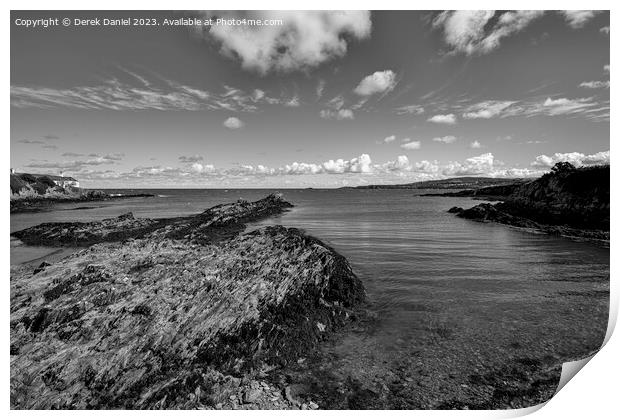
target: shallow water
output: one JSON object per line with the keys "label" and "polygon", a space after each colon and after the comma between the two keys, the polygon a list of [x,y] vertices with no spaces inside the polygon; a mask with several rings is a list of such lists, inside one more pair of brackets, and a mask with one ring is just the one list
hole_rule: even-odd
{"label": "shallow water", "polygon": [[[325,346],[332,365],[332,381],[354,380],[379,390],[395,380],[406,387],[402,400],[390,400],[376,407],[428,408],[450,400],[485,400],[484,389],[471,382],[471,375],[492,373],[515,358],[529,358],[546,367],[579,357],[599,347],[606,331],[609,278],[609,249],[595,244],[533,233],[498,225],[463,220],[445,211],[453,206],[469,207],[477,204],[468,198],[420,197],[422,191],[400,190],[283,190],[285,198],[296,206],[290,212],[250,225],[249,229],[264,225],[277,224],[300,228],[328,243],[347,258],[366,287],[370,305],[377,314],[377,323],[370,328],[353,332]],[[65,204],[50,212],[11,215],[11,232],[48,221],[86,221],[117,216],[130,210],[138,217],[162,217],[198,213],[211,206],[241,198],[252,200],[263,198],[270,190],[157,190],[158,197],[87,203],[95,209],[71,210],[84,204]],[[11,247],[11,263],[23,261],[23,247]]]}

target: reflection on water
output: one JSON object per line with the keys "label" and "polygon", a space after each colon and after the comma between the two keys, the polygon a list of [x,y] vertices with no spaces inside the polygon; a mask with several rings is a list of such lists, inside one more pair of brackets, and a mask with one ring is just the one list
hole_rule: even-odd
{"label": "reflection on water", "polygon": [[[412,376],[429,375],[434,378],[433,387],[417,382],[406,392],[418,401],[437,401],[443,395],[460,395],[464,392],[450,375],[460,378],[490,369],[519,354],[546,360],[569,360],[598,347],[604,335],[607,319],[607,300],[601,298],[608,291],[609,249],[597,245],[522,231],[494,224],[484,224],[461,219],[445,211],[452,206],[470,207],[476,203],[466,198],[420,197],[420,191],[394,190],[286,190],[283,195],[297,207],[288,212],[252,225],[250,229],[264,225],[281,224],[300,228],[328,243],[347,258],[365,285],[371,305],[380,315],[377,329],[346,337],[330,349],[338,363],[333,369],[344,377],[389,379],[396,369]],[[63,205],[53,212],[11,215],[11,231],[49,221],[85,221],[111,217],[130,211],[138,217],[161,217],[198,213],[211,206],[241,198],[255,200],[268,194],[266,190],[159,190],[158,197],[91,203],[99,207],[88,210],[70,210],[78,205]],[[415,370],[412,360],[423,365],[423,372]]]}

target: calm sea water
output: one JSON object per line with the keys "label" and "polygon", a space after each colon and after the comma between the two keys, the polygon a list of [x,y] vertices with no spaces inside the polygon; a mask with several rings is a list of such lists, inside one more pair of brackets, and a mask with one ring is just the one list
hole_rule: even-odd
{"label": "calm sea water", "polygon": [[[599,347],[605,333],[607,318],[606,294],[609,284],[609,249],[596,244],[532,233],[494,224],[484,224],[461,219],[445,211],[453,206],[469,207],[477,203],[467,198],[423,197],[417,195],[425,191],[395,190],[280,190],[296,207],[289,212],[251,225],[249,229],[264,225],[279,224],[300,228],[328,243],[347,258],[366,287],[371,306],[377,311],[380,327],[372,332],[363,331],[340,342],[331,349],[339,363],[334,368],[343,374],[367,380],[393,374],[395,369],[405,370],[404,375],[431,375],[435,383],[444,376],[468,374],[499,366],[506,360],[519,355],[557,361],[568,360]],[[11,215],[11,230],[16,231],[42,222],[98,220],[131,211],[138,217],[161,217],[198,213],[211,206],[240,198],[256,200],[273,191],[261,190],[156,190],[157,197],[58,206],[54,212]],[[11,250],[12,263],[33,259],[51,250],[13,246]],[[420,386],[420,399],[463,390]],[[423,360],[424,373],[410,363],[403,367],[402,360]],[[460,386],[447,378],[445,387]],[[73,210],[79,206],[96,207],[88,210]]]}

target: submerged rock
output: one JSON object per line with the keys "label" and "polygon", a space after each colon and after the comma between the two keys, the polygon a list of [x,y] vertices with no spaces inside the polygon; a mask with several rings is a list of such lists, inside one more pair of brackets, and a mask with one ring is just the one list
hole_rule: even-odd
{"label": "submerged rock", "polygon": [[[16,409],[161,408],[223,407],[236,406],[239,394],[247,402],[283,404],[275,394],[266,393],[270,386],[262,386],[263,391],[245,391],[228,375],[243,376],[268,365],[283,365],[309,352],[329,333],[345,323],[365,295],[363,287],[345,259],[330,247],[297,229],[274,226],[260,229],[217,244],[201,244],[195,241],[168,239],[166,231],[159,233],[161,240],[146,239],[94,245],[47,267],[36,274],[22,270],[11,272],[11,406]],[[226,226],[269,211],[271,207],[246,202],[212,208],[204,219],[213,225]],[[136,219],[127,215],[122,219],[129,224]],[[283,202],[270,198],[278,207]]]}

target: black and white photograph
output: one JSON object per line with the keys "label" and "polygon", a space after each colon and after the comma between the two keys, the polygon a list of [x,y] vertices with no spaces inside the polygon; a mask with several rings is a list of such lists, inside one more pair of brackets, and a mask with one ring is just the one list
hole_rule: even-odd
{"label": "black and white photograph", "polygon": [[10,10],[10,136],[10,251],[7,285],[10,345],[7,398],[10,410],[517,410],[545,405],[560,390],[564,364],[593,357],[605,343],[611,318],[610,285],[610,10],[437,10],[427,1],[423,10]]}

